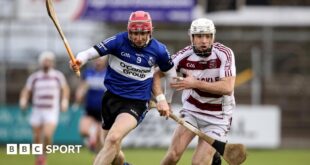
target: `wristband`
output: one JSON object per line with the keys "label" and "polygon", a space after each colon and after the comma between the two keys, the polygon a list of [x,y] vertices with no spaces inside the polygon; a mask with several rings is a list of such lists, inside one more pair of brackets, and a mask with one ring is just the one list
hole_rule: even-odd
{"label": "wristband", "polygon": [[156,101],[158,102],[166,100],[166,98],[164,94],[159,94],[161,95],[156,96]]}

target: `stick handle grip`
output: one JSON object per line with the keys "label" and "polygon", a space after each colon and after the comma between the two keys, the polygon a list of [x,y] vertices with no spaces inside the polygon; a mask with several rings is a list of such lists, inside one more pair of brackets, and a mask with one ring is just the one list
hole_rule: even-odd
{"label": "stick handle grip", "polygon": [[[71,49],[66,38],[64,36],[63,38],[64,44],[70,59],[72,62],[73,63],[75,64],[76,62],[75,58]],[[80,71],[78,70],[76,71],[75,72],[78,77],[80,77]]]}

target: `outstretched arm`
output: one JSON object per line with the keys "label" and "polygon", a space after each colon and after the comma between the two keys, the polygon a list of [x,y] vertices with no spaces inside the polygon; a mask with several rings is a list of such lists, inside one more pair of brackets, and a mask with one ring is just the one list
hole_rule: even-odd
{"label": "outstretched arm", "polygon": [[79,53],[78,54],[76,58],[76,63],[72,63],[70,60],[70,66],[74,72],[75,71],[78,70],[85,64],[90,60],[95,59],[101,56],[99,54],[97,51],[93,46],[92,48],[90,48],[86,50]]}
{"label": "outstretched arm", "polygon": [[25,110],[27,108],[28,102],[31,92],[30,90],[25,87],[24,87],[21,92],[19,101],[19,105],[21,110]]}
{"label": "outstretched arm", "polygon": [[62,93],[61,106],[61,110],[64,111],[62,112],[67,111],[69,104],[70,89],[67,83],[65,83],[62,87]]}
{"label": "outstretched arm", "polygon": [[78,86],[75,94],[75,105],[77,106],[81,104],[88,89],[88,85],[86,81],[84,80],[82,80]]}

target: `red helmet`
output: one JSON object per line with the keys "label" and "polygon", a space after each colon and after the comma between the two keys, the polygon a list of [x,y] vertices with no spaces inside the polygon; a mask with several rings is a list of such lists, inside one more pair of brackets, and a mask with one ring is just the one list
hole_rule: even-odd
{"label": "red helmet", "polygon": [[144,11],[134,11],[136,12],[132,12],[129,18],[128,23],[127,29],[128,31],[141,32],[152,32],[152,28],[153,29],[151,17],[149,13]]}

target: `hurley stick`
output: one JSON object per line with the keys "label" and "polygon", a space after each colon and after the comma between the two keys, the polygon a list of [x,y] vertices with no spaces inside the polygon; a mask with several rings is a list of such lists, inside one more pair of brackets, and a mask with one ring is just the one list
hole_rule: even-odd
{"label": "hurley stick", "polygon": [[[61,39],[62,39],[69,56],[70,59],[73,64],[77,63],[76,62],[75,58],[70,47],[68,42],[61,28],[58,20],[57,17],[56,13],[53,6],[52,0],[46,0],[46,6],[48,13],[49,16],[52,20],[57,30],[61,37]],[[77,76],[81,77],[80,76],[80,72],[78,69],[76,72]]]}
{"label": "hurley stick", "polygon": [[215,150],[221,154],[226,162],[230,165],[239,165],[245,161],[246,157],[246,149],[244,145],[242,144],[231,144],[222,142],[214,139],[208,136],[192,125],[186,122],[178,117],[172,113],[168,116],[178,123],[194,133],[198,136],[204,140],[209,144],[213,146]]}

